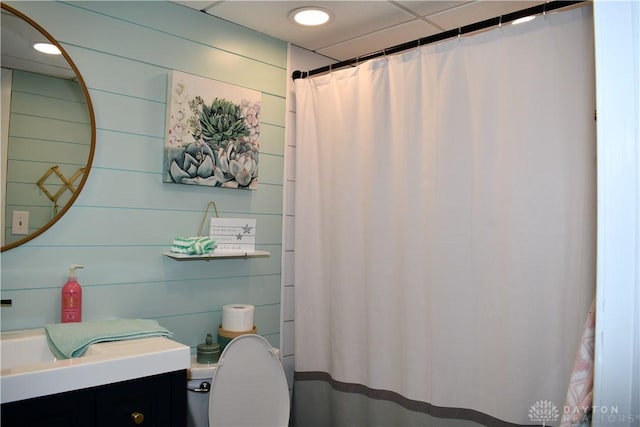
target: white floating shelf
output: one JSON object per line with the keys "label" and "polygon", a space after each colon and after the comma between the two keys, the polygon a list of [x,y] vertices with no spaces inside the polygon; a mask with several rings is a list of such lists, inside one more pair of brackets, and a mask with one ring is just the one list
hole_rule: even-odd
{"label": "white floating shelf", "polygon": [[216,252],[200,255],[191,255],[175,253],[168,251],[163,252],[163,255],[179,261],[204,260],[208,260],[230,258],[245,258],[266,257],[270,256],[270,252],[257,250],[253,252],[247,252],[243,251],[237,252]]}

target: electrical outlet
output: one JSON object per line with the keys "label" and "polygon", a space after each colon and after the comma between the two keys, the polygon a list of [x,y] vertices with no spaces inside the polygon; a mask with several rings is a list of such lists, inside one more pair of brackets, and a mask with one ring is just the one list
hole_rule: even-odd
{"label": "electrical outlet", "polygon": [[28,234],[29,222],[29,211],[13,211],[12,226],[12,234],[17,235],[24,235]]}

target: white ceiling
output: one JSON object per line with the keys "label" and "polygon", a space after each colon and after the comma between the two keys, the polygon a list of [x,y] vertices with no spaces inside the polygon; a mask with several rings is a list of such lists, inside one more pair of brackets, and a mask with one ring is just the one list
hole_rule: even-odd
{"label": "white ceiling", "polygon": [[[258,0],[194,1],[174,0],[178,3],[291,43],[339,61],[355,58],[406,42],[411,41],[544,3],[545,1],[529,1],[525,0],[509,1],[480,0],[470,1],[417,1],[366,0],[352,1],[292,1]],[[323,7],[333,12],[333,19],[327,24],[317,27],[303,27],[289,20],[289,12],[297,8],[311,5]]]}
{"label": "white ceiling", "polygon": [[[217,1],[175,0],[175,2],[288,42],[338,61],[359,57],[390,47],[544,3],[540,0],[517,0],[513,1],[483,0],[466,1],[410,0],[403,1],[375,0],[284,1],[274,0],[221,0]],[[49,67],[47,74],[70,78],[74,75],[62,57],[42,59],[42,56],[25,45],[43,36],[32,33],[33,29],[28,25],[2,11],[2,46],[0,50],[3,66],[25,69],[40,72],[42,66]],[[289,20],[289,12],[297,8],[311,5],[320,6],[332,12],[333,18],[329,23],[318,27],[303,27]],[[29,57],[22,56],[29,51]],[[54,60],[53,64],[44,61]]]}
{"label": "white ceiling", "polygon": [[1,34],[0,39],[1,43],[0,50],[2,67],[13,69],[17,69],[39,73],[67,79],[75,79],[75,73],[62,55],[46,55],[35,51],[32,47],[33,42],[47,42],[46,37],[28,23],[20,18],[2,9],[0,24]]}

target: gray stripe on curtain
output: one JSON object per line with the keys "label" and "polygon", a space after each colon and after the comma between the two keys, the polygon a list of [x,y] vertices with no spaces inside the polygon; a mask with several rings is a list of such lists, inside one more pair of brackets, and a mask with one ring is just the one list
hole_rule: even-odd
{"label": "gray stripe on curtain", "polygon": [[[295,385],[294,390],[292,427],[311,427],[315,426],[332,427],[336,426],[365,427],[364,418],[349,400],[343,393],[360,395],[367,400],[365,404],[371,413],[367,420],[366,427],[379,426],[398,427],[400,422],[407,426],[432,426],[436,427],[453,426],[472,426],[481,425],[495,427],[515,427],[539,425],[535,424],[527,425],[510,423],[472,409],[436,406],[429,403],[409,399],[393,391],[374,389],[362,384],[348,383],[335,380],[327,372],[295,372],[294,377]],[[385,424],[385,419],[376,415],[384,411],[393,424]],[[336,411],[334,401],[340,401],[344,407],[344,412]],[[302,410],[295,410],[296,400],[302,400]],[[383,402],[391,402],[402,408],[390,406]],[[399,415],[404,410],[414,412],[413,414],[406,413]],[[313,404],[309,405],[309,400],[313,400]],[[379,404],[379,409],[373,408]]]}

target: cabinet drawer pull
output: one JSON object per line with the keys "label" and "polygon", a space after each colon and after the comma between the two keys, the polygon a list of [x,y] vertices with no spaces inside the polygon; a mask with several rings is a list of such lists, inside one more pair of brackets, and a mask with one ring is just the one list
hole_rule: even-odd
{"label": "cabinet drawer pull", "polygon": [[133,421],[136,425],[139,425],[143,423],[144,421],[144,414],[139,412],[133,412],[131,415],[131,417]]}

